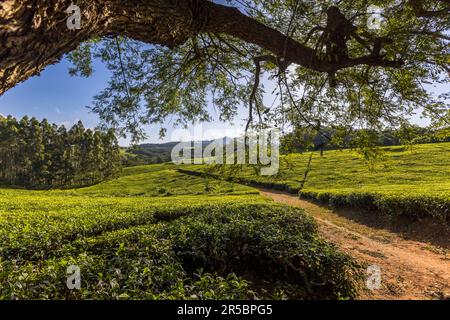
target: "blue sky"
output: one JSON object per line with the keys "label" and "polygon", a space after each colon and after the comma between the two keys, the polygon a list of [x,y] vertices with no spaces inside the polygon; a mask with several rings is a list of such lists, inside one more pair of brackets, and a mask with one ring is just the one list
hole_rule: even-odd
{"label": "blue sky", "polygon": [[25,115],[34,116],[39,119],[46,118],[53,123],[62,124],[70,126],[79,120],[83,121],[87,127],[94,127],[98,122],[97,116],[89,113],[85,106],[89,106],[94,95],[104,88],[109,77],[108,71],[100,64],[96,64],[96,71],[92,77],[86,78],[71,77],[68,73],[69,63],[63,59],[60,63],[48,67],[38,76],[33,77],[13,88],[0,97],[0,112],[4,115],[12,115],[19,118]]}
{"label": "blue sky", "polygon": [[[40,119],[46,118],[51,122],[70,127],[79,120],[83,121],[85,127],[94,127],[100,122],[97,116],[85,107],[91,105],[94,96],[100,92],[107,84],[110,74],[100,61],[94,61],[94,73],[90,78],[74,77],[70,76],[68,72],[71,63],[64,59],[59,63],[48,67],[38,76],[33,77],[13,88],[0,97],[0,113],[6,116],[11,115],[19,119],[26,115]],[[204,130],[216,131],[216,133],[205,138],[217,138],[221,133],[231,135],[242,127],[244,117],[243,113],[236,120],[234,125],[229,124],[218,121],[203,125]],[[159,140],[159,126],[146,127],[149,139],[144,142],[157,143],[171,141],[172,126],[168,124],[169,132],[164,140]],[[128,145],[128,140],[121,138],[120,145]],[[210,110],[212,116],[218,116],[211,105]]]}

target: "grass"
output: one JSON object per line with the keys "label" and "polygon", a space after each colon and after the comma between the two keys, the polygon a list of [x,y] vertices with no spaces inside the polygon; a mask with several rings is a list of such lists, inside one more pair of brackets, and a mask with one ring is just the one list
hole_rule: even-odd
{"label": "grass", "polygon": [[[354,262],[318,236],[315,223],[302,210],[276,204],[258,195],[255,189],[228,182],[183,175],[173,165],[154,165],[125,169],[122,177],[93,187],[71,190],[33,191],[0,188],[0,299],[250,299],[321,298],[330,299],[355,297],[358,269]],[[66,285],[67,276],[66,271],[71,264],[80,267],[82,283],[80,290],[69,290]]]}
{"label": "grass", "polygon": [[[300,192],[301,196],[318,200],[334,205],[348,205],[381,211],[393,215],[407,215],[419,217],[431,216],[444,221],[449,221],[450,209],[450,143],[415,145],[413,150],[403,147],[394,147],[384,148],[385,160],[377,163],[374,171],[370,171],[364,160],[360,157],[356,151],[349,150],[335,151],[326,151],[322,158],[318,153],[314,154],[310,171],[302,189],[300,190],[310,154],[292,154],[281,158],[279,175],[267,177],[259,176],[251,167],[245,167],[237,172],[230,171],[226,166],[213,173],[230,180],[284,190],[294,193]],[[205,167],[189,166],[189,170],[203,171]]]}

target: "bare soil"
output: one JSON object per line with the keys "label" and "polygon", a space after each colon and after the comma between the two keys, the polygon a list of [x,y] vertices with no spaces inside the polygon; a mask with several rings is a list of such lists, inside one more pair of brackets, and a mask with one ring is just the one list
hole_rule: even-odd
{"label": "bare soil", "polygon": [[439,299],[450,299],[450,263],[449,248],[450,234],[447,226],[440,226],[428,221],[421,221],[414,223],[388,221],[376,213],[371,213],[350,209],[338,210],[319,205],[309,201],[301,200],[297,196],[273,190],[260,189],[261,194],[278,202],[301,208],[316,219],[321,235],[328,240],[334,243],[364,266],[377,265],[381,270],[381,288],[377,290],[370,290],[364,287],[360,291],[359,299],[406,300]]}

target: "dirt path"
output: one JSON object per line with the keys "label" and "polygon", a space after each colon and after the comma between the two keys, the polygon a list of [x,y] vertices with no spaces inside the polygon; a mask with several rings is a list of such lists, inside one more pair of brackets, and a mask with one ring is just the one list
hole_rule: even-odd
{"label": "dirt path", "polygon": [[448,248],[444,248],[420,241],[406,239],[399,234],[382,228],[376,228],[342,215],[336,211],[320,206],[308,201],[300,200],[296,196],[272,190],[260,189],[261,194],[278,202],[302,208],[317,220],[322,235],[339,246],[342,250],[352,256],[361,263],[368,266],[373,265],[379,266],[381,270],[381,288],[377,290],[362,289],[360,299],[450,299],[450,259]]}

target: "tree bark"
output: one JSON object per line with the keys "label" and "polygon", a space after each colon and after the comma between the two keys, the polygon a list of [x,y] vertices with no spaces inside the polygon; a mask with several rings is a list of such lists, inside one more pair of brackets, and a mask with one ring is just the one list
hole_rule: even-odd
{"label": "tree bark", "polygon": [[[321,72],[331,73],[342,68],[363,64],[387,67],[398,67],[402,64],[397,61],[386,61],[374,56],[370,56],[336,62],[332,62],[318,58],[314,50],[243,14],[237,9],[221,5],[205,0],[71,0],[3,0],[0,4],[0,95],[31,76],[36,75],[47,66],[58,61],[65,54],[75,49],[80,43],[93,38],[121,35],[147,43],[167,46],[171,48],[181,45],[188,39],[200,33],[226,34],[257,45],[278,57],[282,57],[289,63],[294,63]],[[70,14],[65,12],[71,4],[79,5],[82,17],[80,30],[69,30],[66,23]]]}

